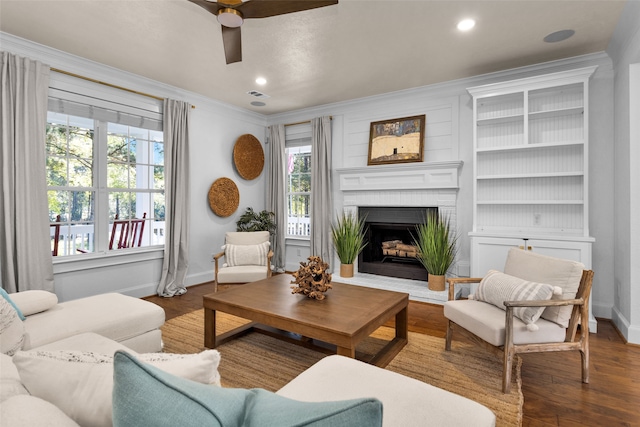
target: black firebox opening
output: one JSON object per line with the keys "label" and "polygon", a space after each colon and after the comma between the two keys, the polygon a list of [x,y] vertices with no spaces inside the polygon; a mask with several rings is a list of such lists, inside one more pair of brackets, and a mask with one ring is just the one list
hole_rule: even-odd
{"label": "black firebox opening", "polygon": [[[367,245],[358,258],[358,272],[417,280],[428,281],[428,273],[419,261],[412,253],[410,246],[414,244],[415,229],[416,225],[424,221],[428,211],[432,210],[437,213],[437,207],[360,207],[358,213],[360,217],[365,216],[367,229],[365,236]],[[392,242],[400,243],[401,250],[395,250]],[[384,249],[390,245],[392,249]]]}

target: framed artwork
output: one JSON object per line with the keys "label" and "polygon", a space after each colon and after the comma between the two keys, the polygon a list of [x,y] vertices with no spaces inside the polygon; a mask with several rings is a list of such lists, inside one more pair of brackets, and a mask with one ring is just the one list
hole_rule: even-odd
{"label": "framed artwork", "polygon": [[371,123],[370,128],[368,159],[368,165],[403,163],[423,161],[424,132],[426,119],[425,115],[414,116],[396,119],[380,121]]}

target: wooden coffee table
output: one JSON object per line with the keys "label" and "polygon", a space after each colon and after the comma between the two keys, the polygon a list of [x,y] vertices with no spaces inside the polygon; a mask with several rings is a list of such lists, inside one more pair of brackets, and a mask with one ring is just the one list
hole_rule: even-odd
{"label": "wooden coffee table", "polygon": [[[255,330],[274,332],[273,328],[295,334],[283,334],[286,339],[310,347],[314,347],[312,340],[335,345],[337,354],[355,358],[357,344],[395,316],[395,336],[380,352],[367,362],[382,367],[386,366],[407,343],[408,335],[408,294],[332,282],[333,288],[326,293],[326,298],[320,301],[308,298],[300,294],[291,294],[291,284],[292,276],[288,274],[279,274],[267,279],[239,286],[203,296],[203,301],[205,316],[205,347],[212,348],[240,335]],[[216,334],[216,310],[254,321],[253,322],[218,336]]]}

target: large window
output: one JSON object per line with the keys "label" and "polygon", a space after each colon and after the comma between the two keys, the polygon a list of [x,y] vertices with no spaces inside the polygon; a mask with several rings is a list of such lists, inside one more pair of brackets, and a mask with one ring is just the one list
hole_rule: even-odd
{"label": "large window", "polygon": [[287,236],[306,237],[310,237],[310,206],[311,184],[311,145],[287,147],[288,168],[287,171],[287,205],[288,219]]}
{"label": "large window", "polygon": [[[128,247],[164,245],[165,202],[164,197],[164,150],[162,131],[131,126],[126,124],[50,111],[48,117],[46,145],[47,161],[47,176],[50,222],[60,224],[60,238],[55,242],[55,228],[51,227],[52,249],[57,245],[57,256],[76,255],[122,249],[116,242],[126,242]],[[136,240],[132,241],[134,230],[137,234]]]}

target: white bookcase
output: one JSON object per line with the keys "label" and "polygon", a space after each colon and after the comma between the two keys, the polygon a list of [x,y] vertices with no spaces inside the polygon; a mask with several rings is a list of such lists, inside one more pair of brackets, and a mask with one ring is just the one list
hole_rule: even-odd
{"label": "white bookcase", "polygon": [[[594,240],[589,234],[588,207],[588,99],[589,79],[597,67],[590,67],[471,88],[467,89],[473,98],[474,148],[473,174],[474,178],[473,229],[471,233],[471,275],[480,278],[490,269],[502,269],[508,249],[515,246],[558,257],[581,261],[591,269],[591,246]],[[591,313],[590,326],[594,332],[597,326]]]}

